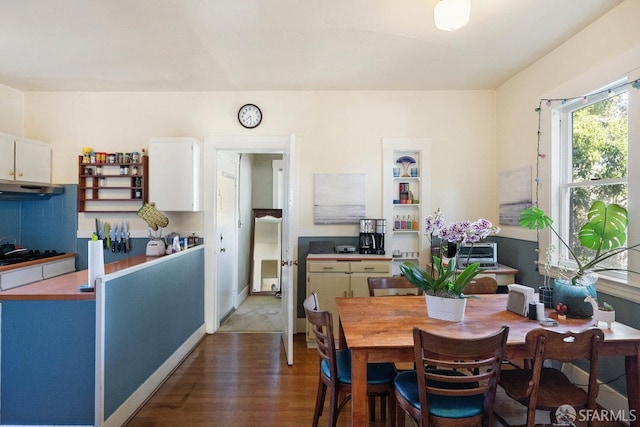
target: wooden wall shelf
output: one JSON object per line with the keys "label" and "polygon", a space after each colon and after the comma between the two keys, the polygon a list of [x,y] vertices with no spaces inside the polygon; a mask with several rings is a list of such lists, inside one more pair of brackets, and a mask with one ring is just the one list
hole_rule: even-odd
{"label": "wooden wall shelf", "polygon": [[148,202],[148,156],[141,156],[140,163],[83,163],[83,156],[79,155],[78,160],[78,212],[136,212],[144,203]]}

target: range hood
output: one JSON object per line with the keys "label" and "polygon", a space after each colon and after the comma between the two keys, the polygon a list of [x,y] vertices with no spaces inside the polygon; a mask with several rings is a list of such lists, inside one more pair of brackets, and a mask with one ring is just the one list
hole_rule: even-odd
{"label": "range hood", "polygon": [[34,184],[22,183],[0,182],[0,201],[11,201],[34,200],[39,200],[48,199],[55,195],[62,194],[64,191],[64,187],[60,185],[46,184]]}

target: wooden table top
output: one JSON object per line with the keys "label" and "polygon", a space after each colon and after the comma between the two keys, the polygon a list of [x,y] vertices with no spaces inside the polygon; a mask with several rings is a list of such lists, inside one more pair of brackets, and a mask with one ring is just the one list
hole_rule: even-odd
{"label": "wooden table top", "polygon": [[[510,327],[507,346],[516,347],[523,344],[527,332],[535,328],[542,327],[539,323],[506,310],[507,294],[480,295],[478,299],[468,299],[466,308],[465,317],[462,322],[451,322],[428,318],[424,296],[403,296],[368,298],[336,298],[343,333],[348,347],[353,349],[362,348],[375,349],[413,347],[412,328],[417,327],[444,335],[451,335],[461,338],[482,336],[497,330],[504,324]],[[611,329],[603,329],[605,334],[605,344],[630,344],[640,345],[640,331],[620,323],[614,322]],[[593,319],[569,319],[559,322],[559,326],[550,328],[557,331],[579,331],[593,325]],[[629,347],[618,353],[613,345],[607,351],[604,345],[602,351],[608,354],[629,354]],[[546,317],[557,318],[552,309],[546,309]],[[600,323],[600,328],[605,328],[605,323]]]}

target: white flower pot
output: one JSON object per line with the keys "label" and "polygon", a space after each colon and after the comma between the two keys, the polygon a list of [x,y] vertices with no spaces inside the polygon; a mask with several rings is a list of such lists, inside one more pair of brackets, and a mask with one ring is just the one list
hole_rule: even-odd
{"label": "white flower pot", "polygon": [[464,316],[467,298],[445,298],[424,294],[428,316],[432,318],[454,322],[460,322],[464,320]]}

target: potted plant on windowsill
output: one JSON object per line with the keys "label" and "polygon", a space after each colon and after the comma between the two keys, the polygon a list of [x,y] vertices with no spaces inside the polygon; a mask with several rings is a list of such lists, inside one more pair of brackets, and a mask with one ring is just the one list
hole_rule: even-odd
{"label": "potted plant on windowsill", "polygon": [[578,256],[569,244],[563,239],[552,225],[554,221],[540,209],[534,206],[527,208],[521,213],[519,224],[524,228],[542,230],[548,227],[559,241],[568,251],[576,264],[575,268],[569,277],[560,277],[554,280],[553,301],[554,306],[561,302],[567,306],[566,316],[584,318],[593,316],[592,305],[584,301],[585,297],[590,296],[597,300],[595,285],[598,277],[597,272],[608,271],[625,271],[638,274],[638,272],[624,268],[610,267],[602,264],[607,260],[628,250],[638,250],[639,244],[626,246],[626,232],[628,224],[628,213],[626,209],[617,204],[606,205],[603,201],[595,201],[591,206],[587,214],[587,220],[581,227],[578,235],[580,246],[592,250],[594,254],[590,257]]}
{"label": "potted plant on windowsill", "polygon": [[[452,250],[447,254],[450,258],[447,263],[443,258],[434,255],[430,271],[425,270],[410,262],[406,262],[400,266],[400,270],[409,282],[424,292],[428,316],[451,321],[463,321],[467,295],[462,294],[465,288],[481,271],[479,263],[470,263],[461,271],[457,271],[457,258]],[[449,247],[467,243],[473,244],[479,242],[490,234],[499,233],[499,228],[493,226],[488,220],[480,219],[474,222],[466,221],[460,221],[445,225],[443,213],[439,209],[425,220],[426,231],[430,238],[432,247],[434,237],[439,237],[441,245],[441,253],[445,254],[445,247]]]}

